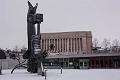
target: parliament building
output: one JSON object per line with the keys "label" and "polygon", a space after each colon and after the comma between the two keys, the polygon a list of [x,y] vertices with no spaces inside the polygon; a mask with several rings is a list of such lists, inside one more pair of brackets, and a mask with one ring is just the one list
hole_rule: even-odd
{"label": "parliament building", "polygon": [[41,42],[41,48],[48,51],[48,52],[53,53],[59,53],[74,54],[84,54],[82,53],[86,54],[91,53],[92,43],[92,35],[90,31],[78,31],[74,32],[65,32],[49,33],[42,33],[41,36],[42,34],[41,39],[42,39]]}

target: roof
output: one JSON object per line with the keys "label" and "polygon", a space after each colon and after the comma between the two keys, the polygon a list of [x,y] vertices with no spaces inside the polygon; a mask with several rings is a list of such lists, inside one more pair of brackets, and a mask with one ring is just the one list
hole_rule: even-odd
{"label": "roof", "polygon": [[44,38],[57,38],[60,37],[58,38],[62,37],[60,38],[67,37],[71,37],[69,38],[74,37],[92,37],[92,35],[91,31],[76,31],[72,32],[58,32],[54,33],[56,32],[50,33],[41,33],[41,37]]}
{"label": "roof", "polygon": [[101,53],[95,54],[96,53],[92,54],[74,54],[64,55],[66,54],[62,55],[50,55],[46,58],[48,59],[53,58],[84,58],[97,57],[105,57],[109,56],[107,57],[112,56],[120,56],[120,53],[103,53],[105,54]]}

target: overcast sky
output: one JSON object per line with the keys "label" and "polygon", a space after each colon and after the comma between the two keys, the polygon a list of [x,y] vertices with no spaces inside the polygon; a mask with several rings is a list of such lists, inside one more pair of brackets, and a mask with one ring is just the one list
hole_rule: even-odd
{"label": "overcast sky", "polygon": [[[38,2],[37,14],[38,13],[43,13],[44,15],[44,21],[41,25],[41,32],[52,32],[79,31],[92,31],[93,38],[98,38],[100,42],[101,41],[105,38],[111,39],[112,40],[116,39],[120,40],[120,0],[28,0],[34,5]],[[26,19],[28,8],[27,0],[0,0],[0,48],[14,48],[17,44],[20,49],[22,46],[26,46],[27,48],[27,23]]]}

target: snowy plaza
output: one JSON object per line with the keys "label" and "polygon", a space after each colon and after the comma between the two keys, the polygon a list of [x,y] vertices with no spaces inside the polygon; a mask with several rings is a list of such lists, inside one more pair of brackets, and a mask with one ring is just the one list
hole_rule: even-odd
{"label": "snowy plaza", "polygon": [[[61,75],[61,70],[59,69],[48,69],[47,72],[47,76],[46,80],[120,80],[120,75],[119,77],[120,71],[120,69],[63,69],[63,73]],[[24,69],[19,69],[15,70],[13,74],[9,73],[12,71],[10,70],[2,70],[2,75],[0,75],[0,80],[45,80],[45,78],[46,77],[35,74],[32,74],[28,72]]]}

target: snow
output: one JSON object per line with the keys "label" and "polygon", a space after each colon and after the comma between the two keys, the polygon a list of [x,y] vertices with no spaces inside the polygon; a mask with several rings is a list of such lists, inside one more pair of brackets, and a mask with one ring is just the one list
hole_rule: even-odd
{"label": "snow", "polygon": [[[63,73],[61,75],[61,70],[59,69],[48,69],[47,72],[47,78],[46,80],[120,80],[120,69],[85,69],[87,70],[83,69],[63,69]],[[36,74],[32,74],[26,71],[26,69],[18,69],[16,70],[15,70],[13,74],[9,73],[12,71],[10,70],[2,70],[2,74],[4,75],[0,75],[0,80],[45,80],[45,77],[43,76],[38,75]]]}

